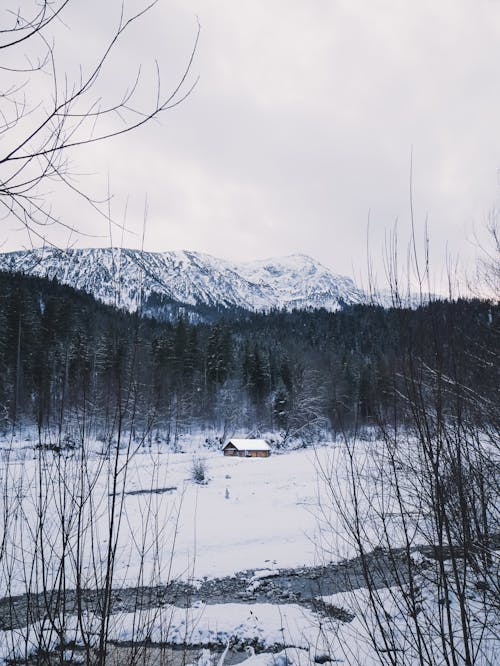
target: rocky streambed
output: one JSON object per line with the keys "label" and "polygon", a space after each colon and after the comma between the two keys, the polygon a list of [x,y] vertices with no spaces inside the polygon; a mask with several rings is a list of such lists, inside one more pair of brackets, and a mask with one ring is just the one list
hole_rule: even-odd
{"label": "rocky streambed", "polygon": [[[349,621],[352,617],[346,610],[334,608],[320,601],[319,597],[359,588],[366,585],[366,575],[375,587],[386,587],[406,579],[406,554],[402,551],[387,551],[379,550],[371,553],[367,556],[321,566],[274,570],[251,570],[239,572],[233,576],[192,582],[172,581],[166,585],[118,588],[112,590],[108,613],[127,612],[170,605],[187,608],[196,603],[216,604],[233,603],[252,603],[299,604],[336,617],[340,620]],[[84,612],[100,613],[103,606],[104,592],[100,590],[84,589],[83,590],[51,591],[41,594],[29,594],[0,598],[0,630],[9,630],[25,626],[45,617],[61,611],[68,615]]]}

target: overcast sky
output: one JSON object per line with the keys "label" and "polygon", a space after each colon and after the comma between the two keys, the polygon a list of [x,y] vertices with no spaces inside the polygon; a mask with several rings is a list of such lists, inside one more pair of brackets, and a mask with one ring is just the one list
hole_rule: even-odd
{"label": "overcast sky", "polygon": [[[384,241],[398,219],[401,254],[408,239],[410,162],[412,151],[414,207],[419,245],[427,216],[434,273],[438,282],[448,255],[470,265],[475,255],[474,232],[482,236],[488,215],[500,203],[500,2],[493,0],[265,0],[165,0],[133,27],[105,73],[105,95],[117,98],[142,62],[143,84],[138,93],[146,107],[155,88],[149,72],[156,57],[162,72],[162,89],[174,88],[187,60],[200,22],[202,34],[188,81],[200,80],[187,101],[137,133],[72,154],[72,166],[81,185],[97,197],[104,194],[109,173],[115,219],[125,220],[126,234],[114,227],[112,243],[140,247],[145,197],[149,200],[144,247],[151,250],[192,249],[237,261],[295,253],[310,254],[337,273],[361,276],[365,273],[368,217],[371,255],[376,272],[382,280]],[[104,46],[118,17],[119,2],[75,2],[64,15],[65,24],[57,27],[56,54],[60,68],[72,72],[77,61],[89,66],[95,53]],[[86,238],[55,227],[43,231],[51,242],[89,247],[110,245],[109,233],[102,219],[83,203],[76,206],[54,192],[54,208],[65,222],[92,236]],[[29,247],[29,240],[13,221],[2,222],[3,251]],[[130,12],[137,3],[126,4]]]}

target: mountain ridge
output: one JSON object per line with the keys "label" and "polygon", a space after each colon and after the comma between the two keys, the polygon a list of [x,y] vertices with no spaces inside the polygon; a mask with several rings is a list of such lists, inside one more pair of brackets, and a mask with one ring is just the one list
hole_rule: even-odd
{"label": "mountain ridge", "polygon": [[94,248],[61,250],[53,248],[40,248],[0,254],[0,269],[49,278],[84,291],[103,302],[132,312],[146,309],[151,316],[169,319],[168,306],[206,307],[227,309],[236,308],[253,312],[268,311],[274,309],[324,309],[334,311],[346,305],[371,302],[369,296],[355,285],[351,278],[335,274],[319,262],[304,254],[295,254],[255,261],[233,262],[195,251],[173,250],[162,252],[149,252],[125,248]]}

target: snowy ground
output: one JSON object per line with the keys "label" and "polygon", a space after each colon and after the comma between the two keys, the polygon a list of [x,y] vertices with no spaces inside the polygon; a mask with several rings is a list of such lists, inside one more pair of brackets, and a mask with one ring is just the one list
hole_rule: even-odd
{"label": "snowy ground", "polygon": [[[351,502],[346,461],[336,443],[288,452],[265,459],[226,458],[219,452],[201,448],[198,441],[185,442],[183,454],[138,447],[129,458],[125,449],[115,458],[101,455],[101,444],[94,441],[82,457],[80,450],[63,455],[38,451],[28,442],[0,445],[0,505],[2,548],[0,555],[0,597],[60,587],[73,588],[80,576],[80,588],[103,588],[110,546],[116,545],[113,587],[166,584],[175,578],[195,582],[204,578],[228,576],[243,570],[257,570],[254,581],[279,569],[319,564],[355,556],[355,550],[343,528],[338,509],[329,499],[328,483],[333,483],[346,507]],[[267,650],[282,645],[294,647],[294,663],[306,665],[322,654],[345,663],[376,664],[378,659],[368,642],[359,641],[371,620],[366,592],[362,591],[333,597],[327,602],[356,614],[352,624],[324,618],[298,604],[224,604],[206,605],[194,599],[191,608],[162,607],[136,613],[113,614],[110,623],[110,640],[123,641],[149,638],[152,642],[201,646],[222,645],[229,637]],[[0,632],[0,660],[39,645],[41,636],[46,647],[55,646],[59,637],[52,623],[37,623],[22,629]],[[364,454],[378,443],[360,442],[355,451],[362,473],[369,475],[373,458]],[[63,620],[65,638],[81,645],[82,637],[74,616]],[[193,459],[202,460],[206,470],[206,485],[192,482]],[[95,643],[100,619],[89,615],[85,620],[90,643]],[[387,590],[389,611],[393,616],[398,602]],[[498,643],[494,641],[488,649],[494,660],[477,663],[495,663]],[[365,525],[367,539],[375,544],[375,528]],[[393,544],[398,546],[397,519],[395,515]],[[433,597],[430,591],[426,603],[433,609]],[[365,502],[378,502],[376,497],[365,496]]]}
{"label": "snowy ground", "polygon": [[[378,594],[386,613],[392,618],[391,643],[403,661],[387,662],[374,647],[374,642],[385,652],[377,617],[372,611],[367,590],[362,588],[356,591],[329,596],[323,600],[337,607],[357,611],[354,619],[349,623],[323,617],[294,604],[283,605],[269,604],[230,604],[206,605],[199,603],[188,609],[171,607],[150,609],[141,613],[124,613],[111,616],[110,621],[109,641],[124,645],[144,640],[146,644],[190,646],[206,646],[199,654],[197,666],[215,666],[219,653],[210,652],[213,646],[222,645],[230,641],[240,646],[255,645],[265,653],[247,666],[281,666],[285,663],[301,666],[311,666],[328,658],[328,662],[372,666],[382,663],[398,663],[410,665],[421,663],[415,648],[414,628],[402,608],[404,604],[400,588],[380,590]],[[0,632],[0,655],[22,657],[26,650],[40,645],[42,635],[46,649],[56,648],[59,637],[49,626],[38,624],[12,632]],[[477,601],[477,614],[470,630],[481,635],[480,646],[474,662],[478,666],[494,666],[500,658],[500,646],[495,625],[486,623],[481,604]],[[431,587],[423,586],[422,591],[423,612],[429,621],[424,643],[429,657],[424,663],[435,663],[441,649],[439,626],[440,609]],[[65,637],[74,647],[66,652],[69,661],[82,654],[78,652],[83,643],[76,617],[71,617],[66,620]],[[96,617],[86,617],[85,621],[91,646],[96,646],[100,619]],[[459,622],[459,610],[457,605],[455,621]],[[286,663],[279,660],[283,653],[287,658]]]}
{"label": "snowy ground", "polygon": [[[227,643],[230,638],[241,645],[257,645],[261,650],[285,646],[306,651],[302,658],[309,654],[309,648],[313,646],[312,661],[315,654],[325,654],[316,616],[311,612],[296,605],[255,604],[250,606],[243,604],[196,605],[190,609],[170,607],[151,609],[139,614],[125,613],[111,616],[109,640],[123,643],[147,640],[153,644],[201,645],[210,646]],[[0,654],[10,648],[10,654],[22,655],[25,644],[30,642],[38,646],[43,627],[39,624],[13,632],[0,632]],[[75,616],[66,623],[66,638],[77,646],[83,645]],[[86,618],[87,627],[95,626],[90,642],[95,643],[98,634],[99,618]],[[44,644],[56,648],[58,636],[47,627]]]}
{"label": "snowy ground", "polygon": [[[318,496],[320,489],[317,473],[318,459],[326,462],[332,451],[330,446],[314,450],[302,449],[264,459],[229,458],[205,449],[183,453],[155,452],[140,449],[125,466],[125,452],[119,459],[118,466],[123,468],[118,477],[119,502],[114,514],[121,517],[114,579],[121,585],[133,585],[145,582],[166,583],[173,578],[190,579],[227,576],[241,570],[312,565],[324,561],[325,553],[318,549]],[[114,462],[92,453],[87,460],[83,476],[78,451],[65,458],[46,453],[41,464],[36,450],[25,448],[0,459],[0,478],[8,488],[8,505],[1,510],[10,514],[5,562],[0,572],[0,589],[8,589],[11,595],[25,593],[31,571],[40,555],[30,552],[40,510],[45,512],[40,529],[46,544],[54,544],[53,553],[47,551],[45,561],[49,574],[48,585],[57,572],[63,513],[69,519],[68,504],[92,487],[92,502],[87,502],[79,531],[85,537],[79,545],[87,587],[99,587],[99,577],[95,570],[95,556],[105,561],[111,515],[111,474]],[[190,477],[194,456],[203,459],[208,480],[206,485],[195,484]],[[66,524],[72,547],[76,547],[77,518]],[[69,558],[65,585],[70,588],[76,574]],[[339,546],[337,559],[353,553]],[[60,496],[60,481],[64,484],[67,495]],[[40,487],[45,499],[40,502]]]}
{"label": "snowy ground", "polygon": [[[0,563],[0,596],[40,592],[44,587],[55,588],[61,583],[61,553],[66,550],[64,584],[70,590],[80,574],[83,588],[103,587],[113,516],[117,547],[114,565],[114,586],[165,584],[176,577],[194,582],[204,577],[222,577],[247,569],[269,570],[318,563],[323,555],[317,550],[317,490],[316,455],[326,457],[331,449],[293,451],[266,459],[226,458],[218,451],[208,451],[186,441],[183,454],[140,448],[128,459],[125,449],[116,460],[100,455],[101,445],[96,441],[82,458],[78,450],[63,456],[35,449],[30,442],[17,442],[0,448],[1,514],[4,518],[5,547]],[[152,641],[206,644],[233,634],[248,642],[260,641],[263,647],[282,643],[304,647],[316,622],[310,612],[297,606],[226,604],[207,607],[195,604],[194,609],[157,609],[139,620],[132,613],[113,617],[111,638],[128,641],[138,626],[150,628]],[[28,645],[39,645],[42,633],[47,647],[58,640],[52,629],[38,623],[21,630],[0,633],[0,656],[21,652]],[[201,460],[206,470],[207,483],[199,485],[192,480],[193,459]],[[67,638],[71,639],[77,620],[65,619]],[[115,461],[117,505],[112,505]]]}

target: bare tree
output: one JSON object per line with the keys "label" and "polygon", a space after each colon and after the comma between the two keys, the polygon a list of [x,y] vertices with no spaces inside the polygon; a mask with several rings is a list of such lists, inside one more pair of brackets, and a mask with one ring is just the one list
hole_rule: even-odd
{"label": "bare tree", "polygon": [[[133,357],[128,368],[116,363],[117,371],[106,395],[98,396],[90,372],[89,381],[70,388],[79,398],[72,413],[61,398],[57,433],[51,426],[41,404],[36,455],[30,474],[17,481],[10,450],[0,470],[1,501],[0,580],[3,595],[13,595],[15,584],[27,599],[20,618],[10,611],[13,626],[23,626],[21,640],[12,646],[12,654],[23,661],[35,650],[38,663],[54,663],[49,653],[56,647],[62,664],[72,630],[80,635],[87,663],[106,663],[115,589],[125,583],[117,576],[116,558],[128,517],[124,504],[128,470],[135,455],[150,435],[153,424],[149,417],[139,433],[137,422],[137,389],[132,368],[138,361]],[[199,24],[176,83],[167,91],[163,90],[160,64],[153,62],[155,82],[144,104],[141,85],[145,77],[139,65],[117,97],[106,89],[107,70],[113,65],[111,58],[132,28],[157,6],[158,0],[146,1],[140,9],[129,15],[125,1],[121,4],[114,29],[100,51],[83,59],[76,75],[72,76],[57,43],[71,7],[80,4],[73,0],[26,0],[19,6],[0,10],[0,195],[1,219],[19,222],[31,236],[44,240],[46,226],[57,224],[72,230],[71,223],[60,218],[56,210],[57,197],[49,191],[68,192],[110,222],[109,197],[101,202],[80,188],[73,161],[83,147],[104,142],[139,129],[185,100],[197,83],[190,76],[199,36]],[[163,526],[165,511],[152,496],[144,508],[143,533],[135,533],[130,550],[139,554],[138,588],[154,584],[161,575],[167,575],[176,537]],[[99,459],[87,451],[99,428],[103,433],[104,455]],[[65,451],[64,433],[70,423],[76,429],[78,445],[72,452]],[[133,631],[147,637],[139,610],[143,600],[138,597],[132,610],[138,612]],[[94,612],[90,612],[85,590],[96,589]],[[146,567],[146,555],[153,564]]]}
{"label": "bare tree", "polygon": [[[485,335],[475,340],[460,319],[460,309],[430,302],[411,314],[403,305],[395,277],[391,282],[400,339],[400,357],[387,386],[393,405],[391,412],[377,414],[378,439],[369,443],[361,441],[356,430],[344,433],[343,443],[319,469],[327,490],[320,507],[328,558],[338,555],[339,544],[356,556],[362,572],[361,581],[347,577],[346,582],[350,588],[349,609],[357,615],[351,642],[343,647],[348,663],[359,664],[361,652],[380,664],[395,666],[407,664],[456,666],[497,664],[500,618],[499,595],[500,473],[498,405],[497,323],[492,318],[484,320]],[[416,274],[420,289],[428,268]],[[476,382],[478,376],[490,377],[492,385]],[[396,275],[396,262],[391,260],[391,277]],[[418,262],[416,250],[408,252]]]}
{"label": "bare tree", "polygon": [[[179,104],[189,95],[196,83],[189,77],[198,42],[199,26],[185,64],[175,85],[167,92],[162,90],[160,65],[154,62],[155,80],[149,102],[141,102],[140,85],[142,75],[140,65],[126,87],[117,98],[102,91],[104,74],[113,53],[133,26],[157,5],[159,0],[149,2],[130,16],[124,1],[121,6],[116,27],[107,42],[90,62],[81,62],[78,75],[71,77],[59,52],[53,29],[61,26],[73,0],[44,0],[40,3],[33,0],[26,9],[4,10],[0,16],[0,51],[2,55],[0,109],[0,203],[4,210],[4,218],[16,219],[33,235],[43,239],[43,227],[58,224],[71,229],[70,223],[60,219],[53,207],[54,201],[47,191],[48,186],[60,187],[81,198],[107,219],[108,215],[103,204],[82,190],[70,165],[78,149],[86,145],[102,142],[138,129]],[[39,96],[40,86],[45,93]]]}
{"label": "bare tree", "polygon": [[478,242],[480,252],[480,256],[478,264],[477,279],[470,286],[472,293],[476,293],[480,290],[487,293],[492,299],[498,301],[500,298],[500,211],[495,209],[488,215],[487,228],[489,242],[487,246],[483,243]]}

